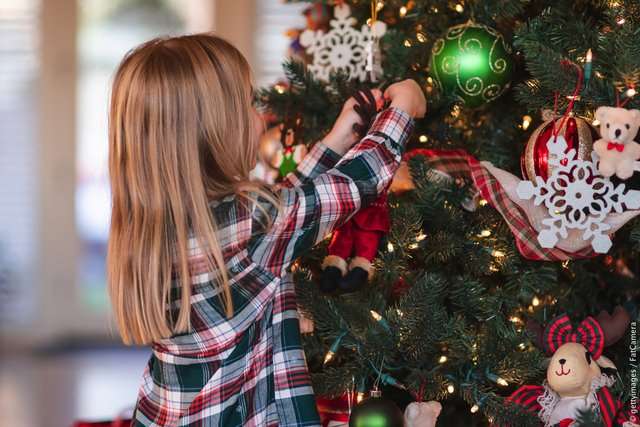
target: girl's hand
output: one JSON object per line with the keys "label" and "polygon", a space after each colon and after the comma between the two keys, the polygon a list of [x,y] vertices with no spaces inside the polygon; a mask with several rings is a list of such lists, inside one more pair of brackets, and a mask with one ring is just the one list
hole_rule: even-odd
{"label": "girl's hand", "polygon": [[423,118],[426,112],[426,99],[422,90],[415,80],[409,79],[390,85],[384,93],[384,97],[391,102],[390,106],[400,109],[404,111],[414,118]]}
{"label": "girl's hand", "polygon": [[[354,124],[362,124],[360,115],[353,109],[358,102],[352,97],[346,101],[332,129],[322,142],[331,149],[341,155],[346,153],[359,139],[358,135],[353,130]],[[376,99],[376,103],[380,105],[383,103],[382,92],[377,89],[371,90]]]}

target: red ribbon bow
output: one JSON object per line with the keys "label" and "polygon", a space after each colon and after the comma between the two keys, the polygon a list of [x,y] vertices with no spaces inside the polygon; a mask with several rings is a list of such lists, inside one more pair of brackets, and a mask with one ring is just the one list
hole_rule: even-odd
{"label": "red ribbon bow", "polygon": [[552,355],[558,348],[564,344],[572,342],[582,344],[592,355],[595,361],[601,356],[604,346],[604,333],[600,325],[594,318],[589,316],[584,320],[574,329],[568,316],[565,314],[555,318],[547,327],[544,334],[544,347],[548,354]]}
{"label": "red ribbon bow", "polygon": [[608,141],[607,150],[616,150],[619,152],[623,152],[624,148],[624,144],[621,143],[609,142]]}

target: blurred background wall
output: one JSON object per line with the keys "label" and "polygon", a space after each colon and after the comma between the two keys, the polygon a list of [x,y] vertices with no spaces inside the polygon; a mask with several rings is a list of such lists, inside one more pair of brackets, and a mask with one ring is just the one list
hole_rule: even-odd
{"label": "blurred background wall", "polygon": [[285,5],[278,0],[0,0],[0,425],[25,426],[63,426],[78,418],[114,417],[118,411],[134,403],[138,383],[148,355],[148,349],[121,349],[110,315],[105,286],[105,255],[110,209],[107,173],[107,106],[112,73],[126,51],[152,37],[213,30],[239,47],[253,66],[257,86],[274,83],[281,74],[280,64],[290,43],[284,32],[291,27],[304,27],[302,11],[305,5]]}

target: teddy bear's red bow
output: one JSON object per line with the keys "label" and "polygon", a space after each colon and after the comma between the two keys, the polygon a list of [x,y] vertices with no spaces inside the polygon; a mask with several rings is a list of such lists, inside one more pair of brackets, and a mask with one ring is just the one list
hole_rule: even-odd
{"label": "teddy bear's red bow", "polygon": [[584,320],[574,329],[568,316],[565,314],[555,318],[547,327],[543,336],[543,344],[546,352],[551,356],[561,345],[572,342],[583,344],[592,355],[593,359],[597,359],[601,356],[604,346],[604,333],[602,327],[594,318],[589,316]]}
{"label": "teddy bear's red bow", "polygon": [[612,142],[610,140],[607,145],[607,150],[611,151],[612,150],[616,150],[619,152],[623,152],[624,150],[624,145],[625,144]]}

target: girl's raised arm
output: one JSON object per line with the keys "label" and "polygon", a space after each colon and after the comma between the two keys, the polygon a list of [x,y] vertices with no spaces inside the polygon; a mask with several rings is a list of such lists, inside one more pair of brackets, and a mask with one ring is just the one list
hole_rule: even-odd
{"label": "girl's raised arm", "polygon": [[[303,179],[300,185],[284,185],[277,191],[281,202],[280,210],[272,206],[270,210],[275,218],[267,232],[256,234],[249,246],[250,255],[255,262],[277,275],[283,275],[295,259],[318,242],[351,217],[357,210],[373,202],[388,187],[400,162],[406,142],[413,129],[413,118],[403,109],[392,107],[379,113],[367,135],[347,152],[332,168],[309,179]],[[310,155],[326,156],[327,163],[337,155],[332,150],[320,147],[316,154],[313,149]],[[309,165],[315,165],[312,169],[323,166],[323,159],[319,162],[310,158]],[[257,218],[256,227],[265,222],[263,218]],[[261,215],[257,209],[256,216]]]}

